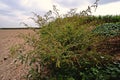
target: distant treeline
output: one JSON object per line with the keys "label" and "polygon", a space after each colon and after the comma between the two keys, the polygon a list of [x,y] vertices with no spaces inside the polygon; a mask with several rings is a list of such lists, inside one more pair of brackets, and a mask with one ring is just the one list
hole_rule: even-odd
{"label": "distant treeline", "polygon": [[41,29],[36,27],[34,28],[35,27],[29,28],[25,27],[27,28],[0,28],[0,30],[16,30],[20,29],[18,30],[27,29]]}

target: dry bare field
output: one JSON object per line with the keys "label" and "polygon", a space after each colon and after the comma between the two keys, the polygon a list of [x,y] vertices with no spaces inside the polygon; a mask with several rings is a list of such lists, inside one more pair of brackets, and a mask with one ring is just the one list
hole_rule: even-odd
{"label": "dry bare field", "polygon": [[32,30],[26,29],[0,29],[0,80],[25,80],[23,79],[22,78],[22,77],[25,73],[24,69],[25,70],[24,68],[23,70],[23,65],[18,64],[16,65],[13,63],[14,59],[9,56],[10,54],[10,47],[16,44],[21,44],[23,41],[23,39],[18,36],[21,34],[25,34],[32,33]]}

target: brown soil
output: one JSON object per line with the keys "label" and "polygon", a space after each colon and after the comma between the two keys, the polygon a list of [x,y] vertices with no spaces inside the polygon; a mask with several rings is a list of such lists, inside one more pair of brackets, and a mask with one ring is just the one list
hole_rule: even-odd
{"label": "brown soil", "polygon": [[14,64],[14,59],[9,56],[10,54],[10,47],[16,44],[21,44],[23,41],[23,39],[18,36],[21,34],[25,34],[32,33],[32,30],[26,29],[0,29],[0,80],[24,80],[23,77],[23,76],[26,72],[24,68],[23,69],[23,65],[19,64],[15,65],[17,64]]}
{"label": "brown soil", "polygon": [[104,53],[111,54],[109,55],[115,56],[116,59],[120,61],[120,36],[116,36],[116,37],[109,38],[104,41],[98,45],[98,51]]}

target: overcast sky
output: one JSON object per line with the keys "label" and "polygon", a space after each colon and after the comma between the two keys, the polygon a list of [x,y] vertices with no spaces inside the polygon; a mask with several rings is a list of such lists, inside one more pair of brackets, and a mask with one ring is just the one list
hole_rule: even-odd
{"label": "overcast sky", "polygon": [[[87,8],[87,6],[91,5],[96,1],[94,0],[0,0],[0,27],[4,28],[7,27],[23,27],[23,25],[20,25],[20,22],[25,22],[32,25],[32,21],[28,18],[32,16],[33,16],[31,12],[34,12],[39,14],[42,15],[49,10],[52,10],[52,6],[54,5],[58,5],[57,6],[60,11],[60,13],[64,13],[68,11],[69,11],[69,9],[73,8],[77,8],[78,11],[83,10]],[[100,0],[99,3],[99,5],[96,12],[93,13],[93,15],[120,15],[120,0]]]}

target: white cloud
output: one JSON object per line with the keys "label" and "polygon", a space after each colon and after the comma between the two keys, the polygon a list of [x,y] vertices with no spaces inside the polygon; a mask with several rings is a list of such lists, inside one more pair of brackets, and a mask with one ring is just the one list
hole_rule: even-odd
{"label": "white cloud", "polygon": [[0,9],[9,9],[11,8],[7,5],[1,2],[0,3]]}
{"label": "white cloud", "polygon": [[59,4],[63,7],[72,8],[74,8],[82,6],[86,4],[86,2],[91,2],[88,0],[81,0],[83,1],[79,0],[55,0],[53,1]]}
{"label": "white cloud", "polygon": [[21,0],[20,3],[21,5],[25,7],[33,10],[34,9],[38,9],[46,11],[52,8],[53,3],[52,0]]}
{"label": "white cloud", "polygon": [[[9,6],[7,2],[6,4],[0,1],[0,7],[1,5],[0,10],[1,10],[0,15],[0,27],[21,27],[24,25],[20,25],[20,22],[23,22],[33,25],[32,21],[29,19],[28,18],[32,16],[32,13],[30,12],[34,12],[39,14],[42,15],[49,10],[52,10],[53,7],[51,6],[56,5],[58,9],[59,9],[61,14],[64,14],[68,12],[70,8],[77,8],[77,12],[80,12],[82,10],[88,9],[86,8],[92,4],[92,3],[90,2],[94,0],[81,0],[83,1],[79,0],[19,0],[17,4],[19,3],[19,5],[15,7],[15,5],[14,6],[10,5]],[[98,6],[97,11],[92,14],[95,15],[120,15],[120,0],[119,2],[115,2],[104,4],[102,6],[102,4]],[[13,3],[11,4],[16,4],[17,3]],[[22,9],[24,10],[21,10]]]}
{"label": "white cloud", "polygon": [[119,2],[115,2],[103,5],[98,6],[97,11],[93,14],[96,15],[120,15],[120,0]]}
{"label": "white cloud", "polygon": [[0,23],[0,27],[4,27],[2,28],[9,27],[16,27],[14,26],[18,27],[19,25],[19,24],[16,20],[15,22],[16,18],[14,17],[9,17],[11,16],[7,17],[9,16],[0,15],[0,19],[1,19]]}

